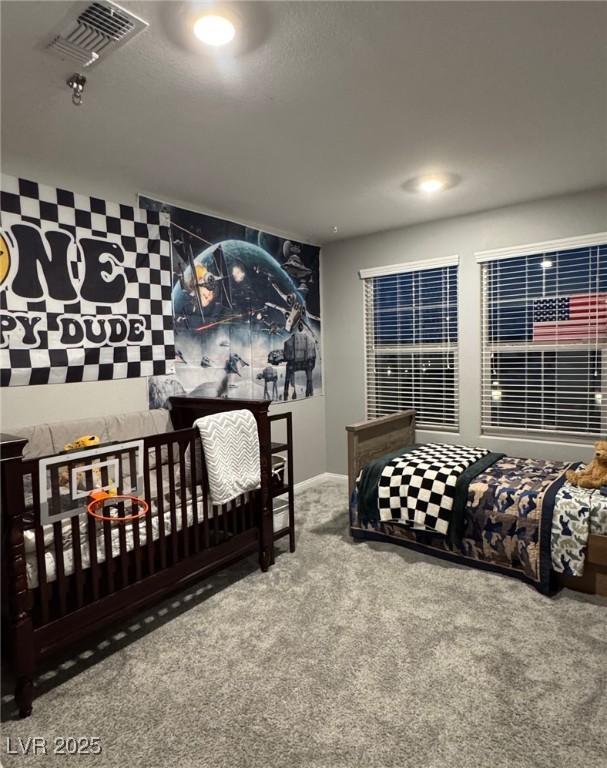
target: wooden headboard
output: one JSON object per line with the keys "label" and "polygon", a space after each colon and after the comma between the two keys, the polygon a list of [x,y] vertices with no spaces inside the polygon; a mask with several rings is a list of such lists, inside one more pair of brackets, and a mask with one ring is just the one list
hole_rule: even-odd
{"label": "wooden headboard", "polygon": [[350,495],[354,487],[356,479],[363,466],[372,460],[404,446],[411,445],[415,442],[415,410],[408,410],[371,420],[360,422],[346,426],[348,441],[348,486]]}

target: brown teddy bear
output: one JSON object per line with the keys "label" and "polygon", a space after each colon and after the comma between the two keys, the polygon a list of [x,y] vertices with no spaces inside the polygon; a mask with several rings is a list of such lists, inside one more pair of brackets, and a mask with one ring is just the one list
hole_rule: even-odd
{"label": "brown teddy bear", "polygon": [[565,476],[572,485],[593,490],[607,485],[607,441],[602,440],[595,443],[594,459],[585,467],[576,471],[570,469]]}

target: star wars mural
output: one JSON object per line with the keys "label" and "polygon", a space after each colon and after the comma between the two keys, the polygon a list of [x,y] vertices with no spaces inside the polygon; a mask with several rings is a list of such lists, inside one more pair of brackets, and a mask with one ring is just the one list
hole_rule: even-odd
{"label": "star wars mural", "polygon": [[321,392],[319,248],[140,196],[139,203],[142,208],[170,214],[173,263],[172,299],[174,318],[176,356],[174,377],[154,377],[150,382],[150,401],[152,406],[161,406],[169,395],[184,392],[191,395],[277,400],[291,400],[312,396]]}

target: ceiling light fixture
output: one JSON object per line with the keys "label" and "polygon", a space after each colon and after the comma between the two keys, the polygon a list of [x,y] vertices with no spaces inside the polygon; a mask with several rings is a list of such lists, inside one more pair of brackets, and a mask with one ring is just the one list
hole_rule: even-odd
{"label": "ceiling light fixture", "polygon": [[417,176],[404,183],[403,188],[409,192],[418,193],[429,196],[448,189],[456,185],[460,181],[459,177],[453,174],[431,174],[429,175]]}
{"label": "ceiling light fixture", "polygon": [[445,189],[446,183],[443,179],[436,177],[425,177],[420,179],[418,185],[418,191],[427,194],[431,194]]}
{"label": "ceiling light fixture", "polygon": [[547,269],[552,267],[553,266],[553,262],[552,261],[548,259],[544,259],[541,263],[540,265],[543,269]]}
{"label": "ceiling light fixture", "polygon": [[231,42],[235,36],[236,30],[234,25],[228,18],[218,15],[204,15],[195,22],[193,30],[196,37],[204,43],[211,46],[218,47],[225,45]]}

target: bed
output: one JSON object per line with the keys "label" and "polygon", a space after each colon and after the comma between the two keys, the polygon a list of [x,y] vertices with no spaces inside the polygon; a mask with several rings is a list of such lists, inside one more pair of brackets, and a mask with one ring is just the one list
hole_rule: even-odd
{"label": "bed", "polygon": [[[350,531],[354,539],[392,542],[456,562],[516,577],[530,583],[543,594],[552,595],[562,586],[585,592],[607,596],[607,498],[600,491],[575,488],[566,481],[565,472],[578,464],[515,457],[480,449],[448,445],[415,445],[415,411],[407,411],[348,426],[348,471],[350,506]],[[418,480],[415,467],[428,468],[428,457],[458,457],[452,462],[461,472],[445,496],[449,497],[435,517],[419,513],[415,484]]]}
{"label": "bed", "polygon": [[[36,664],[77,640],[132,613],[192,581],[255,553],[264,572],[273,564],[272,467],[270,421],[267,402],[197,398],[173,398],[170,410],[146,412],[83,422],[43,425],[24,430],[20,436],[2,436],[2,601],[3,641],[16,675],[15,699],[21,716],[31,715]],[[198,417],[245,408],[253,413],[259,439],[261,486],[225,504],[213,504],[209,494],[209,478],[197,430],[191,426]],[[95,520],[80,506],[72,509],[77,482],[62,483],[62,473],[82,472],[87,484],[94,469],[85,469],[84,453],[58,454],[59,447],[80,434],[100,434],[106,473],[114,461],[122,482],[129,472],[141,480],[142,496],[150,506],[146,516],[121,523]],[[135,512],[126,504],[116,506],[118,516]]]}

